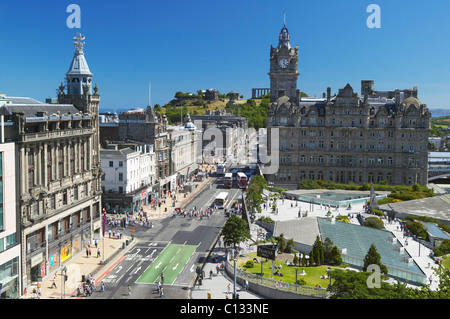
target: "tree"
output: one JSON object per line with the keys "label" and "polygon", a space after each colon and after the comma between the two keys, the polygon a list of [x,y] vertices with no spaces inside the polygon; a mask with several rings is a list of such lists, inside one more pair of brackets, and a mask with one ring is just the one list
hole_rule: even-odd
{"label": "tree", "polygon": [[286,247],[286,239],[284,238],[284,234],[279,234],[281,235],[277,238],[278,246],[278,251],[281,253],[285,251]]}
{"label": "tree", "polygon": [[317,235],[316,239],[313,245],[312,251],[314,256],[314,260],[317,265],[320,265],[324,263],[324,253],[323,244],[321,240],[319,235]]}
{"label": "tree", "polygon": [[333,243],[329,237],[326,237],[324,242],[323,244],[324,258],[324,262],[327,263],[331,263],[332,259],[332,255]]}
{"label": "tree", "polygon": [[367,271],[368,267],[371,265],[377,265],[380,267],[380,271],[385,274],[387,275],[388,271],[387,272],[387,267],[381,263],[381,256],[378,252],[374,244],[371,244],[371,245],[365,257],[364,258],[364,262],[363,271]]}
{"label": "tree", "polygon": [[284,251],[287,253],[291,253],[292,252],[295,245],[293,238],[292,238],[288,240],[286,244],[286,247]]}
{"label": "tree", "polygon": [[267,186],[267,182],[262,175],[256,175],[251,181],[248,187],[246,194],[246,203],[250,211],[255,212],[261,213],[262,209],[261,206],[265,203],[262,195],[263,191]]}
{"label": "tree", "polygon": [[222,233],[224,240],[225,246],[233,246],[236,250],[237,245],[242,242],[246,240],[251,238],[248,227],[246,221],[240,218],[235,215],[231,215],[227,221],[222,229]]}
{"label": "tree", "polygon": [[337,246],[335,246],[332,248],[331,255],[331,260],[330,262],[334,265],[338,266],[338,265],[342,264],[343,260],[341,254],[341,253]]}

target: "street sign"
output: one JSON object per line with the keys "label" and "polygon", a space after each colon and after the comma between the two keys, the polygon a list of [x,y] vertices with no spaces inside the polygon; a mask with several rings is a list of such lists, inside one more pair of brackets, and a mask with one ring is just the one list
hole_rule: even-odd
{"label": "street sign", "polygon": [[257,256],[265,258],[272,260],[275,260],[277,256],[278,250],[278,245],[276,244],[262,244],[257,246]]}

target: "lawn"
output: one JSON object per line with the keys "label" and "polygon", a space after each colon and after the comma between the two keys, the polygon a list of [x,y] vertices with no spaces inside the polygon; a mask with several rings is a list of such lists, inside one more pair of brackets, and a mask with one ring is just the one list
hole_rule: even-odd
{"label": "lawn", "polygon": [[[283,267],[279,270],[283,274],[282,278],[281,276],[272,275],[272,271],[270,268],[273,262],[269,261],[263,263],[263,271],[264,277],[293,284],[295,283],[296,273],[296,268],[298,268],[298,273],[297,280],[303,279],[306,283],[305,286],[315,287],[319,284],[322,288],[326,288],[329,284],[329,279],[321,279],[320,277],[327,274],[328,265],[322,266],[304,267],[300,266],[296,267],[292,266],[288,266],[285,264],[286,260],[275,260],[274,264],[278,266],[280,265]],[[246,254],[246,257],[238,259],[237,267],[245,268],[245,264],[248,260],[252,260],[256,255],[256,253]],[[254,267],[246,270],[248,273],[259,274],[261,273],[261,263],[254,263]],[[306,275],[300,275],[302,268],[306,273]],[[337,267],[329,267],[333,269]],[[261,259],[257,257],[259,261]]]}

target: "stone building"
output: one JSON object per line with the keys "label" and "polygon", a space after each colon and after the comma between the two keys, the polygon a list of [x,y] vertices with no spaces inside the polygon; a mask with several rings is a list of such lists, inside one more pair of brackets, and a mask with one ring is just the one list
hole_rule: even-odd
{"label": "stone building", "polygon": [[103,193],[102,198],[102,205],[109,214],[115,211],[119,213],[139,211],[141,207],[147,205],[151,202],[154,189],[153,188],[156,182],[155,173],[155,155],[153,151],[153,145],[122,145],[110,144],[106,148],[101,150],[102,186]]}
{"label": "stone building", "polygon": [[5,116],[5,140],[15,142],[17,178],[17,212],[21,235],[22,258],[21,262],[23,287],[27,287],[60,269],[63,264],[82,250],[84,246],[97,236],[101,236],[100,228],[101,196],[98,124],[98,110],[100,98],[97,86],[92,94],[92,76],[83,53],[84,37],[78,34],[74,39],[75,53],[69,70],[66,74],[66,85],[61,84],[57,104],[42,103],[30,98],[9,98],[11,102],[0,107],[0,114]]}
{"label": "stone building", "polygon": [[230,161],[236,160],[238,156],[238,151],[246,148],[249,137],[248,119],[241,116],[234,116],[230,114],[212,114],[208,115],[191,115],[190,117],[200,131],[199,146],[203,155],[203,160],[209,163],[216,159],[221,160],[225,158]]}
{"label": "stone building", "polygon": [[426,185],[428,156],[427,147],[431,115],[426,105],[419,100],[417,88],[403,90],[383,91],[375,91],[373,81],[361,81],[361,96],[348,84],[332,96],[329,86],[322,98],[304,98],[299,96],[300,91],[297,87],[298,67],[298,46],[292,49],[288,30],[285,25],[280,32],[279,43],[276,48],[270,47],[271,108],[268,114],[267,124],[269,141],[274,132],[273,128],[279,129],[279,172],[266,177],[277,184],[296,185],[303,179],[331,181],[338,183],[348,183],[352,182],[356,184],[386,181],[394,185],[400,184],[411,185],[415,183]]}
{"label": "stone building", "polygon": [[146,110],[140,109],[136,109],[125,112],[119,113],[118,136],[118,140],[109,139],[110,142],[117,144],[125,144],[129,143],[137,145],[152,145],[155,153],[155,171],[156,178],[159,184],[160,191],[164,192],[170,189],[171,180],[173,181],[170,163],[170,138],[167,131],[168,121],[165,115],[161,115],[155,112],[152,106],[148,105]]}
{"label": "stone building", "polygon": [[181,127],[175,126],[169,126],[168,130],[170,138],[170,142],[171,154],[170,158],[172,174],[176,174],[176,185],[179,186],[183,183],[191,179],[194,174],[198,172],[198,164],[201,163],[201,152],[199,152],[198,143],[198,132],[195,126],[191,121],[189,113],[185,118],[185,125]]}

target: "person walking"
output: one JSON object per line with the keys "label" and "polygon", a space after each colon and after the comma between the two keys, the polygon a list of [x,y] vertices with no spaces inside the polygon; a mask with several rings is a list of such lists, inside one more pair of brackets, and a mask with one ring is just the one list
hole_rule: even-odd
{"label": "person walking", "polygon": [[131,293],[131,287],[132,286],[128,285],[128,294],[130,297]]}
{"label": "person walking", "polygon": [[57,288],[56,283],[56,274],[53,279],[51,288],[54,288],[52,287]]}
{"label": "person walking", "polygon": [[99,247],[97,250],[97,258],[101,256],[101,251]]}

